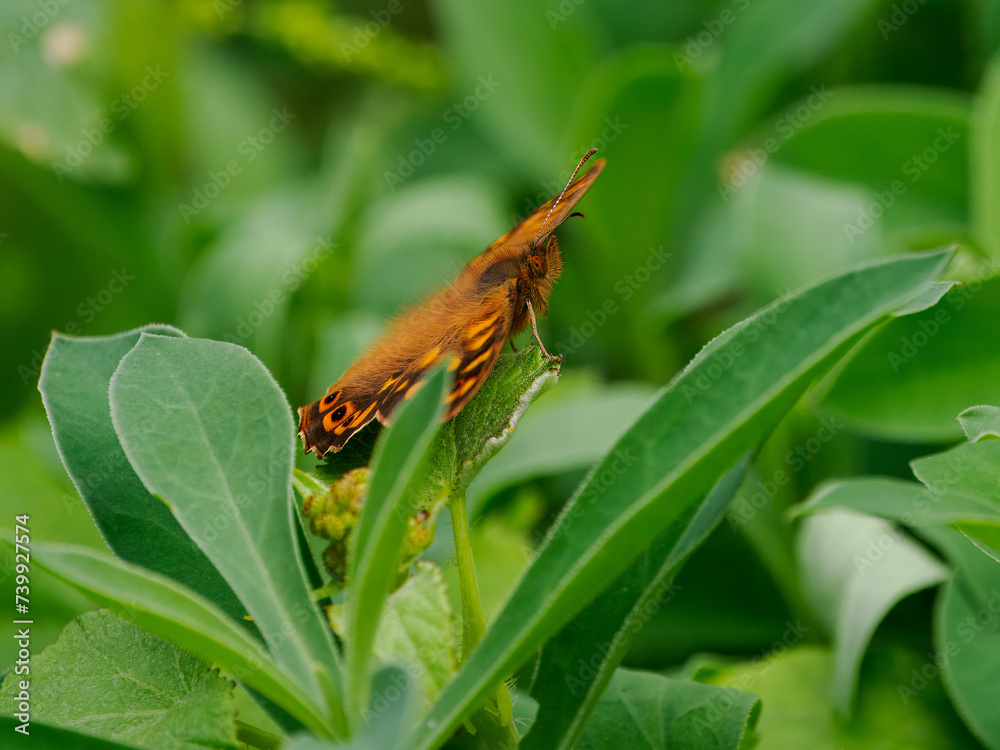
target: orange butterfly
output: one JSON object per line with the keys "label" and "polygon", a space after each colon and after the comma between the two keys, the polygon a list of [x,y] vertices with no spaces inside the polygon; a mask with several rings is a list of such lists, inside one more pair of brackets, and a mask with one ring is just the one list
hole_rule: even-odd
{"label": "orange butterfly", "polygon": [[593,149],[583,157],[563,191],[469,262],[453,283],[422,302],[399,313],[389,327],[319,400],[299,409],[299,432],[307,453],[315,450],[320,458],[329,450],[339,451],[350,438],[374,418],[386,426],[394,410],[419,387],[430,368],[447,359],[454,378],[446,400],[446,420],[453,418],[474,395],[489,375],[505,343],[524,330],[529,322],[543,354],[552,360],[538,336],[535,314],[546,315],[552,286],[562,269],[561,254],[553,230],[563,222],[603,169],[606,161],[599,159],[579,180],[573,181],[580,168],[597,150]]}

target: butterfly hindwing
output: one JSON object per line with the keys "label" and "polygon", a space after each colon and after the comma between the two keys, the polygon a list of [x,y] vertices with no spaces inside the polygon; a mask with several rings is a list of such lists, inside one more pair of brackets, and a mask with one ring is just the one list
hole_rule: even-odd
{"label": "butterfly hindwing", "polygon": [[323,398],[299,409],[299,434],[303,439],[307,453],[313,450],[321,457],[329,450],[340,450],[350,437],[370,422],[375,416],[377,404],[370,394],[363,393],[360,389],[344,385],[339,382],[332,386]]}

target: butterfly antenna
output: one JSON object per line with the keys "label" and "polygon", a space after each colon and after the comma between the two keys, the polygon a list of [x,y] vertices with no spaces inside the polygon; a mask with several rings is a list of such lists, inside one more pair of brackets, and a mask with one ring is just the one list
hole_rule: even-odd
{"label": "butterfly antenna", "polygon": [[561,201],[567,191],[574,181],[578,172],[587,161],[597,152],[597,148],[591,148],[583,157],[569,179],[566,185],[555,201],[542,224],[532,245],[537,245],[538,241],[541,236],[546,225],[553,212]]}

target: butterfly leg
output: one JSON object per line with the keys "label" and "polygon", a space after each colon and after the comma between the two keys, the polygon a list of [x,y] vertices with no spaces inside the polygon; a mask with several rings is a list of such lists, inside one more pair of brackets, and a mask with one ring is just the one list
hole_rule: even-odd
{"label": "butterfly leg", "polygon": [[548,353],[538,334],[536,319],[531,302],[530,300],[526,300],[527,309],[529,314],[532,330],[535,338],[544,356],[551,361],[561,362],[562,358],[562,355],[553,356]]}
{"label": "butterfly leg", "polygon": [[513,338],[510,338],[509,341],[511,348],[513,352],[518,353],[519,351],[517,347],[515,346]]}

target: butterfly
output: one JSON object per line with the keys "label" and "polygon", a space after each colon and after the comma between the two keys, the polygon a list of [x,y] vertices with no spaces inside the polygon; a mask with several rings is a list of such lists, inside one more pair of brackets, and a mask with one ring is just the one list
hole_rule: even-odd
{"label": "butterfly", "polygon": [[384,333],[359,357],[319,400],[298,409],[299,429],[306,452],[324,456],[329,450],[339,451],[353,435],[374,419],[386,426],[396,408],[418,389],[431,369],[444,360],[453,377],[446,398],[446,421],[451,419],[472,399],[491,372],[504,345],[530,325],[543,354],[551,360],[560,360],[547,352],[537,333],[536,315],[547,315],[549,294],[562,269],[561,252],[552,231],[571,215],[572,209],[601,173],[606,161],[599,158],[577,181],[575,176],[597,149],[591,149],[580,161],[564,190],[469,262],[452,284],[397,315]]}

